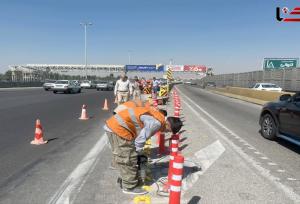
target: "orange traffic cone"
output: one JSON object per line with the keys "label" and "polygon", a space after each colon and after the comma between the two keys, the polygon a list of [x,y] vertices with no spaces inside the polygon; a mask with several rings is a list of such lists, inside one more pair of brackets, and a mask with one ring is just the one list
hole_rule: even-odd
{"label": "orange traffic cone", "polygon": [[31,144],[36,145],[46,144],[49,141],[44,141],[43,138],[43,133],[41,124],[39,119],[36,120],[35,131],[35,135],[34,140],[31,141]]}
{"label": "orange traffic cone", "polygon": [[102,109],[103,110],[109,110],[108,105],[107,99],[105,99],[104,106]]}
{"label": "orange traffic cone", "polygon": [[114,103],[117,104],[118,103],[118,99],[116,95]]}
{"label": "orange traffic cone", "polygon": [[83,120],[88,120],[89,119],[87,113],[87,107],[84,103],[82,107],[81,117],[78,119]]}

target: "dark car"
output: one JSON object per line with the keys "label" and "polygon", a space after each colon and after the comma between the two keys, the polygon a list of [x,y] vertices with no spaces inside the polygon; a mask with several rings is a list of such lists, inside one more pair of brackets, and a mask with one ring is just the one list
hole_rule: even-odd
{"label": "dark car", "polygon": [[289,94],[285,94],[280,97],[278,102],[270,102],[264,105],[261,112],[259,123],[261,127],[261,132],[262,136],[268,139],[273,140],[279,137],[285,139],[298,145],[300,145],[300,92],[298,92],[292,96]]}

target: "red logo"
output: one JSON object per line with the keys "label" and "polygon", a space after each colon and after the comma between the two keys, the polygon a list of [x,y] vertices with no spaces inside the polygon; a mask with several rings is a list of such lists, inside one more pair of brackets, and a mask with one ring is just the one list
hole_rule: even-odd
{"label": "red logo", "polygon": [[[277,7],[276,10],[276,18],[278,21],[289,22],[300,22],[300,7],[296,7],[290,12],[288,8],[286,7],[285,7],[281,9],[279,8],[281,7]],[[290,17],[288,18],[282,18],[281,16],[281,12],[286,16]]]}

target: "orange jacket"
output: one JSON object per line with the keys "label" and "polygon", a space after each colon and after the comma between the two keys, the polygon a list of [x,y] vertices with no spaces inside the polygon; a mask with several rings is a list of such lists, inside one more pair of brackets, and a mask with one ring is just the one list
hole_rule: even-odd
{"label": "orange jacket", "polygon": [[128,101],[120,105],[116,108],[115,108],[114,112],[117,113],[123,110],[130,108],[142,107],[149,108],[151,107],[150,102],[146,101],[146,102],[141,101],[143,100],[131,100],[133,101]]}
{"label": "orange jacket", "polygon": [[112,132],[121,137],[127,140],[134,140],[137,136],[139,132],[143,127],[144,126],[140,118],[143,115],[149,115],[153,117],[161,123],[161,127],[160,131],[164,131],[166,123],[164,115],[158,111],[152,108],[138,107],[134,108],[129,108],[121,111],[110,118],[106,121],[106,125],[112,130]]}

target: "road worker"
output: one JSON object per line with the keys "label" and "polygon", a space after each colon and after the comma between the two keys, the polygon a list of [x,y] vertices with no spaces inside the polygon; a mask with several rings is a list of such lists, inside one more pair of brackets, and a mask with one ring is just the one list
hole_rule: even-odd
{"label": "road worker", "polygon": [[148,193],[138,185],[138,174],[137,159],[138,155],[143,156],[143,148],[146,141],[148,139],[159,131],[164,132],[171,132],[174,134],[181,130],[182,122],[179,118],[173,117],[168,117],[165,121],[165,115],[154,108],[137,107],[135,108],[129,108],[119,112],[108,119],[104,128],[108,137],[110,138],[113,153],[115,157],[122,181],[122,187],[123,193],[140,195]]}

